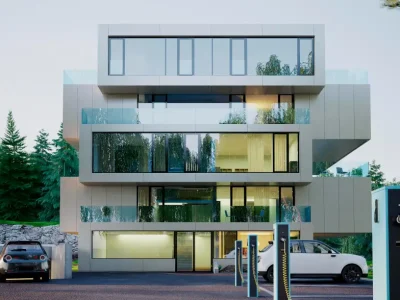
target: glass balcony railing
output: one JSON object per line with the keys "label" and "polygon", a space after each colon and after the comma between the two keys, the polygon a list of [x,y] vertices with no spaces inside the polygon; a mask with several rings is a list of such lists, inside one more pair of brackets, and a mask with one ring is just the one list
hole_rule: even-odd
{"label": "glass balcony railing", "polygon": [[336,163],[328,162],[313,162],[313,177],[368,177],[369,173],[369,163],[340,162]]}
{"label": "glass balcony railing", "polygon": [[144,206],[140,207],[132,206],[81,206],[81,221],[84,222],[214,222],[218,223],[241,222],[269,222],[274,223],[279,221],[286,222],[311,222],[311,206],[281,206],[281,210],[279,213],[279,206],[256,206],[252,207],[248,206],[218,207],[217,205],[187,205]]}
{"label": "glass balcony railing", "polygon": [[97,83],[97,71],[93,70],[65,70],[63,74],[63,84],[66,85],[88,84],[91,84],[96,85]]}
{"label": "glass balcony railing", "polygon": [[368,73],[367,71],[359,70],[326,70],[325,77],[326,84],[368,84]]}
{"label": "glass balcony railing", "polygon": [[189,124],[201,124],[205,125],[224,124],[310,124],[310,114],[309,109],[303,108],[284,108],[265,109],[245,108],[241,109],[221,108],[213,107],[211,104],[210,107],[204,108],[142,108],[138,109],[134,108],[82,108],[82,124],[176,124],[180,125]]}

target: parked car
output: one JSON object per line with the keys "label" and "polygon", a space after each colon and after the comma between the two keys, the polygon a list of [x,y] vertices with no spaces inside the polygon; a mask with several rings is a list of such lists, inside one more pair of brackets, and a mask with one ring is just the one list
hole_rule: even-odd
{"label": "parked car", "polygon": [[39,241],[9,241],[4,246],[0,254],[0,281],[4,281],[9,278],[32,278],[37,281],[41,279],[46,282],[48,282],[50,278],[49,265],[49,260],[46,252]]}
{"label": "parked car", "polygon": [[[344,281],[348,283],[357,283],[361,277],[367,277],[368,273],[368,267],[366,259],[361,256],[349,254],[343,254],[324,243],[316,240],[290,240],[290,268],[291,278],[332,278],[338,281]],[[258,263],[258,270],[265,280],[269,282],[273,282],[273,265],[275,257],[275,247],[272,242],[271,244],[259,252]]]}

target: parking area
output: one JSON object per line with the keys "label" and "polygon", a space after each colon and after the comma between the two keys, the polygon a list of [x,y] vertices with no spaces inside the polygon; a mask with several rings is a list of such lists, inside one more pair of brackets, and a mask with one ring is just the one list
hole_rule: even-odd
{"label": "parking area", "polygon": [[[15,300],[25,299],[36,300],[80,299],[84,300],[95,299],[116,299],[145,300],[149,299],[176,300],[183,300],[190,299],[194,300],[231,299],[247,299],[247,293],[246,287],[234,287],[233,280],[233,274],[165,273],[74,273],[72,280],[53,280],[49,283],[32,282],[28,280],[18,281],[9,281],[5,283],[0,283],[0,299]],[[327,280],[304,281],[292,281],[292,294],[294,299],[311,299],[315,300],[338,299],[348,300],[353,299],[363,299],[372,300],[372,281],[364,280],[359,284],[355,285],[337,284]],[[260,297],[267,299],[273,299],[273,286],[260,279]]]}

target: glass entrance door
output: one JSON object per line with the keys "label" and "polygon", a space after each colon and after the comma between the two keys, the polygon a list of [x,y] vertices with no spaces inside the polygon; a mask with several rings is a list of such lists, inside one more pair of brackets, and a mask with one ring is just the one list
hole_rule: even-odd
{"label": "glass entrance door", "polygon": [[211,248],[211,232],[195,232],[195,271],[210,271],[212,270],[211,253],[212,249]]}
{"label": "glass entrance door", "polygon": [[177,232],[176,235],[176,271],[179,272],[206,271],[210,272],[212,269],[212,236],[211,232]]}
{"label": "glass entrance door", "polygon": [[176,259],[176,271],[178,272],[193,271],[193,232],[177,232]]}

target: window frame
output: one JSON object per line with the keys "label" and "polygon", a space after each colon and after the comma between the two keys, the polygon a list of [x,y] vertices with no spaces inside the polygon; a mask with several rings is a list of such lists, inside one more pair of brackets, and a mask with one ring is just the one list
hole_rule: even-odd
{"label": "window frame", "polygon": [[[177,38],[177,76],[193,76],[195,72],[194,67],[195,67],[194,62],[194,38],[186,37],[188,38],[185,37],[181,38]],[[182,40],[191,41],[191,74],[181,74],[180,69],[180,51],[181,53],[180,45]]]}
{"label": "window frame", "polygon": [[[125,38],[117,37],[109,37],[108,40],[108,76],[125,76]],[[111,60],[111,42],[115,40],[121,40],[122,42],[122,73],[120,74],[111,74],[111,68],[110,70]]]}

